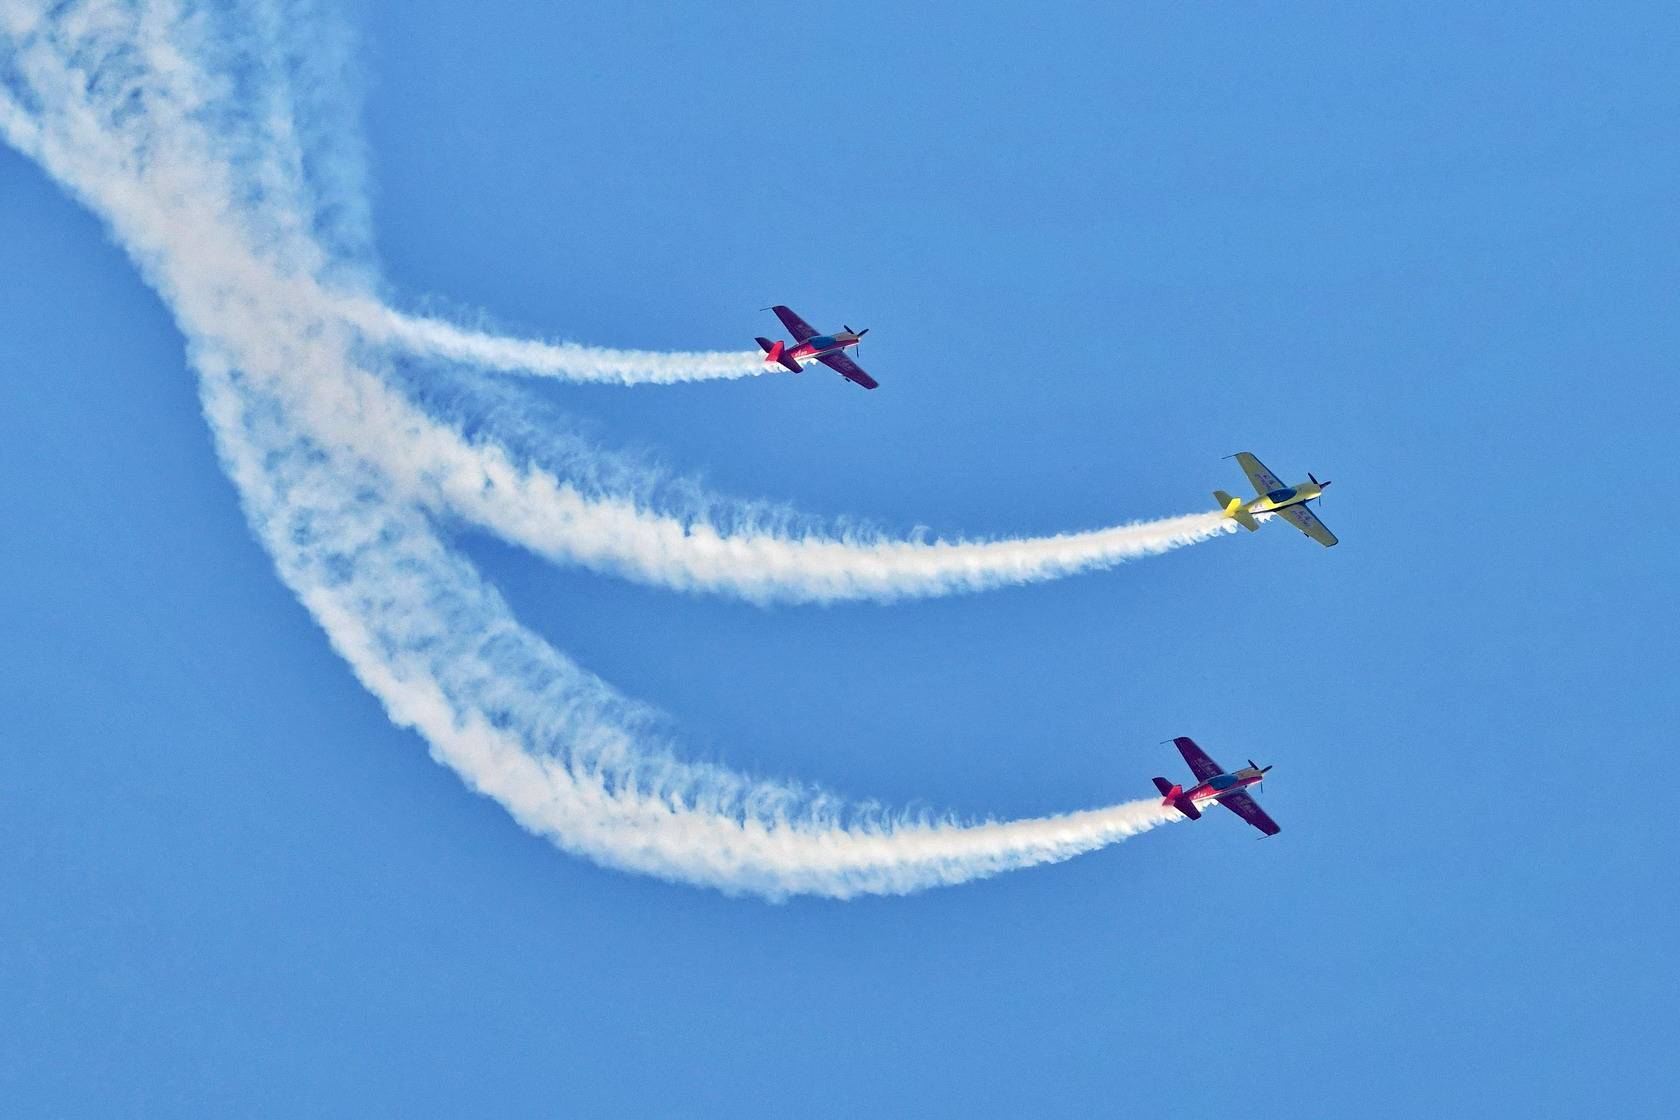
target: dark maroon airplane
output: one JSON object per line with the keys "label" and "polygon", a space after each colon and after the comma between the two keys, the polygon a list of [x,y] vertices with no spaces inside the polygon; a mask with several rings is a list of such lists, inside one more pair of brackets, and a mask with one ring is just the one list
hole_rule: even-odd
{"label": "dark maroon airplane", "polygon": [[857,347],[861,338],[869,329],[854,332],[848,325],[842,332],[826,335],[820,334],[787,306],[777,305],[770,308],[794,337],[793,345],[760,337],[755,340],[764,351],[766,363],[777,363],[795,373],[802,372],[802,361],[816,360],[836,371],[844,378],[867,389],[875,389],[879,384],[843,352],[849,347]]}
{"label": "dark maroon airplane", "polygon": [[1202,816],[1196,802],[1217,801],[1268,836],[1276,835],[1281,829],[1246,791],[1247,787],[1259,784],[1272,766],[1259,767],[1250,759],[1248,768],[1228,773],[1187,737],[1179,737],[1172,740],[1199,783],[1188,790],[1161,777],[1154,777],[1153,782],[1164,797],[1163,806],[1172,806],[1192,820]]}

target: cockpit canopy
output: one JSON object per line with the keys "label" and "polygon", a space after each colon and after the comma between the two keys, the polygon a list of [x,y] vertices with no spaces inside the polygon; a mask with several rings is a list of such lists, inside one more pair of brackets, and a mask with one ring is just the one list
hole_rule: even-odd
{"label": "cockpit canopy", "polygon": [[1280,503],[1285,502],[1293,498],[1298,494],[1295,488],[1287,487],[1271,491],[1265,496],[1274,503]]}

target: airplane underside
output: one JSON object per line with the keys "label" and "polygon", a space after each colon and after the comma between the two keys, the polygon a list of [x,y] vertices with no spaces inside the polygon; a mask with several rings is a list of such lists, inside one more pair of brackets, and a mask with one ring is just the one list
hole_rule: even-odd
{"label": "airplane underside", "polygon": [[1181,785],[1159,776],[1151,779],[1163,798],[1161,806],[1174,808],[1186,818],[1197,821],[1202,815],[1202,806],[1214,801],[1234,813],[1267,836],[1274,835],[1281,830],[1247,791],[1250,786],[1258,786],[1271,766],[1261,767],[1250,760],[1248,768],[1227,773],[1189,738],[1181,736],[1173,740],[1198,781],[1188,791]]}
{"label": "airplane underside", "polygon": [[779,364],[794,373],[803,372],[804,365],[816,361],[831,368],[844,379],[867,389],[875,389],[879,385],[845,352],[848,347],[855,347],[868,328],[855,331],[847,325],[843,333],[825,334],[817,331],[786,306],[777,305],[771,308],[794,338],[793,344],[761,337],[755,339],[765,354],[766,364]]}
{"label": "airplane underside", "polygon": [[1321,497],[1330,480],[1321,482],[1309,472],[1308,481],[1287,487],[1249,452],[1238,452],[1235,456],[1257,492],[1256,498],[1246,500],[1235,497],[1223,490],[1216,490],[1213,495],[1223,515],[1250,531],[1257,531],[1262,518],[1279,517],[1324,547],[1334,546],[1339,541],[1311,509],[1308,503]]}

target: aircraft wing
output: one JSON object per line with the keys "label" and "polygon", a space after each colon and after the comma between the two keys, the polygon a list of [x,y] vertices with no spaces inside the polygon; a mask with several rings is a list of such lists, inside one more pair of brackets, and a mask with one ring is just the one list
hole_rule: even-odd
{"label": "aircraft wing", "polygon": [[835,351],[818,355],[818,360],[836,371],[849,380],[867,389],[874,389],[878,387],[878,383],[843,352]]}
{"label": "aircraft wing", "polygon": [[1247,792],[1241,790],[1220,799],[1220,803],[1268,836],[1275,835],[1282,830]]}
{"label": "aircraft wing", "polygon": [[1214,776],[1224,773],[1224,769],[1207,755],[1193,740],[1187,737],[1176,737],[1173,742],[1198,781],[1205,781]]}
{"label": "aircraft wing", "polygon": [[788,307],[781,305],[776,305],[771,308],[798,344],[804,342],[820,333],[812,327]]}
{"label": "aircraft wing", "polygon": [[1324,525],[1322,521],[1303,504],[1286,507],[1277,514],[1287,519],[1305,534],[1325,547],[1330,547],[1338,544],[1338,538]]}
{"label": "aircraft wing", "polygon": [[1250,452],[1237,452],[1234,456],[1259,495],[1264,495],[1272,491],[1284,488],[1284,484]]}

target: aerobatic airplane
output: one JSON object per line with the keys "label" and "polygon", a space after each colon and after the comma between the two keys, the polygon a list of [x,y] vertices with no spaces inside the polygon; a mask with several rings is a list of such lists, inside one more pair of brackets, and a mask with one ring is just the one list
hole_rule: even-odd
{"label": "aerobatic airplane", "polygon": [[1227,773],[1188,737],[1179,737],[1172,740],[1199,783],[1187,790],[1163,777],[1156,777],[1152,780],[1163,796],[1163,806],[1171,806],[1193,821],[1202,815],[1197,802],[1217,801],[1268,836],[1276,835],[1281,829],[1246,791],[1247,787],[1259,784],[1272,766],[1259,767],[1250,759],[1248,768]]}
{"label": "aerobatic airplane", "polygon": [[777,305],[770,308],[794,337],[793,345],[757,336],[756,341],[765,352],[765,363],[777,363],[795,373],[802,372],[802,361],[817,360],[836,371],[844,378],[868,389],[875,389],[879,384],[843,352],[849,347],[857,347],[861,338],[869,329],[854,332],[848,325],[842,332],[826,335],[820,334],[787,306]]}
{"label": "aerobatic airplane", "polygon": [[1226,516],[1233,519],[1251,532],[1259,528],[1256,515],[1276,515],[1285,518],[1306,535],[1327,548],[1336,545],[1339,539],[1307,508],[1307,502],[1321,497],[1323,490],[1331,483],[1327,480],[1321,483],[1309,473],[1309,481],[1292,487],[1286,486],[1250,452],[1239,452],[1234,456],[1257,492],[1257,497],[1246,503],[1222,490],[1216,490],[1213,495]]}

